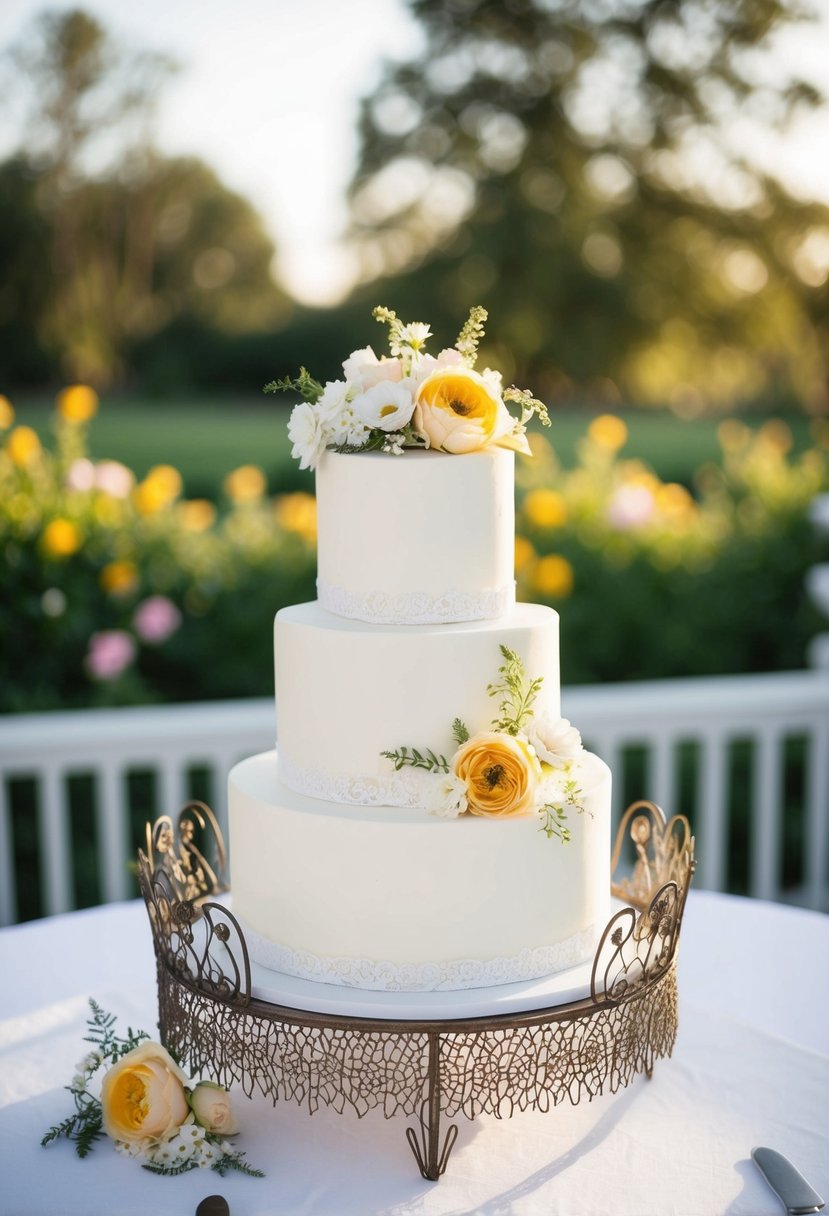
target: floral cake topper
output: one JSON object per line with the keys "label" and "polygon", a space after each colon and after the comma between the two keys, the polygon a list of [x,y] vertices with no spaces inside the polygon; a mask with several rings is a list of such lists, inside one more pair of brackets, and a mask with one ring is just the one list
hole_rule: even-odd
{"label": "floral cake topper", "polygon": [[506,645],[499,646],[504,661],[499,670],[500,679],[487,687],[488,695],[500,698],[498,717],[492,721],[490,728],[471,735],[466,724],[457,717],[452,724],[452,735],[457,747],[450,759],[427,748],[420,750],[406,746],[380,753],[393,762],[397,772],[405,766],[425,769],[435,777],[428,811],[449,819],[467,813],[483,817],[502,818],[536,814],[546,835],[567,843],[572,835],[566,824],[568,808],[582,812],[581,793],[571,768],[583,750],[580,734],[565,718],[552,719],[535,713],[534,705],[544,679],[527,677],[521,657]]}
{"label": "floral cake topper", "polygon": [[[530,454],[525,426],[535,414],[544,426],[551,425],[546,406],[527,390],[503,386],[501,374],[489,368],[474,370],[488,312],[480,306],[473,308],[454,345],[434,356],[426,352],[426,343],[432,335],[428,324],[417,322],[404,324],[390,308],[378,307],[373,310],[374,318],[388,326],[390,355],[378,358],[371,346],[352,352],[343,364],[343,378],[321,384],[303,367],[296,378],[286,377],[265,385],[265,393],[296,392],[304,399],[294,407],[288,424],[293,456],[300,460],[300,468],[315,468],[326,449],[344,452],[380,451],[400,456],[405,448],[425,448],[457,455],[497,445]],[[518,415],[509,412],[508,404],[518,407]]]}

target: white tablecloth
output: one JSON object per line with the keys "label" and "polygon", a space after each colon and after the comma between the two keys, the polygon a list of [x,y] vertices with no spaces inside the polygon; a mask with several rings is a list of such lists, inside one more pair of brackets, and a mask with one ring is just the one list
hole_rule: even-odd
{"label": "white tablecloth", "polygon": [[156,1038],[155,969],[144,905],[136,902],[59,917],[0,932],[0,1213],[7,1216],[192,1216],[200,1199],[215,1192],[226,1196],[233,1216],[285,1216],[309,1213],[336,1216],[508,1216],[776,1216],[782,1209],[748,1157],[752,1146],[765,1143],[787,1154],[814,1186],[829,1200],[829,916],[692,890],[687,907],[679,958],[680,1030],[672,1059],[657,1061],[652,1081],[641,1077],[621,1093],[575,1107],[565,1103],[548,1113],[519,1114],[509,1121],[458,1119],[460,1134],[445,1175],[437,1184],[421,1180],[404,1137],[406,1120],[306,1112],[293,1105],[235,1096],[243,1132],[239,1146],[268,1173],[264,1180],[199,1171],[176,1178],[155,1178],[102,1140],[83,1162],[66,1141],[40,1148],[41,1133],[73,1109],[66,1086],[86,1046],[82,1043],[89,995],[118,1016],[119,1025],[145,1029]]}

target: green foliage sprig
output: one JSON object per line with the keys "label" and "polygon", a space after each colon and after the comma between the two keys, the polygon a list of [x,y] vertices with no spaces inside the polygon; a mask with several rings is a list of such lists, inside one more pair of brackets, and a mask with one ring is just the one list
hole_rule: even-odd
{"label": "green foliage sprig", "polygon": [[372,310],[372,315],[378,322],[387,324],[389,328],[389,343],[391,354],[395,356],[401,355],[403,348],[403,333],[405,326],[393,310],[378,305]]}
{"label": "green foliage sprig", "polygon": [[500,696],[500,716],[492,721],[492,725],[498,730],[514,736],[519,734],[532,714],[532,707],[543,682],[543,676],[531,680],[527,676],[522,659],[516,652],[502,643],[499,647],[505,662],[498,670],[502,680],[487,686],[487,691],[490,696]]}
{"label": "green foliage sprig", "polygon": [[510,385],[503,393],[504,402],[513,402],[519,405],[521,409],[521,416],[517,421],[519,427],[523,429],[532,417],[537,416],[543,427],[549,427],[551,423],[547,406],[541,401],[533,396],[530,390],[520,389]]}
{"label": "green foliage sprig", "polygon": [[[87,1021],[88,1033],[83,1039],[95,1047],[78,1066],[78,1072],[68,1089],[75,1103],[75,1113],[48,1129],[40,1141],[44,1147],[63,1137],[74,1144],[77,1157],[84,1158],[91,1152],[95,1141],[104,1135],[102,1102],[87,1089],[91,1078],[105,1065],[110,1067],[151,1037],[145,1032],[128,1029],[125,1037],[118,1036],[114,1029],[116,1016],[104,1011],[94,999],[89,999],[91,1014]],[[210,1162],[210,1168],[223,1176],[231,1170],[255,1177],[263,1177],[264,1173],[247,1164],[244,1152],[227,1148],[224,1138],[203,1128],[203,1140],[221,1151]],[[141,1166],[153,1174],[175,1176],[201,1167],[195,1156],[173,1165],[155,1160],[151,1149]],[[185,1096],[191,1092],[185,1088]]]}
{"label": "green foliage sprig", "polygon": [[452,729],[453,737],[459,746],[468,741],[470,734],[469,730],[460,718],[454,718]]}
{"label": "green foliage sprig", "polygon": [[430,772],[449,773],[449,764],[445,756],[436,754],[430,749],[425,749],[425,755],[416,749],[403,747],[395,751],[383,751],[380,755],[394,761],[395,771],[399,771],[405,766],[422,768]]}
{"label": "green foliage sprig", "polygon": [[483,306],[476,306],[471,309],[468,317],[455,343],[455,348],[463,357],[465,364],[471,368],[475,365],[479,344],[484,336],[484,326],[489,314]]}
{"label": "green foliage sprig", "polygon": [[541,807],[538,812],[541,823],[539,830],[545,833],[548,839],[557,838],[563,843],[569,843],[572,837],[571,829],[566,826],[568,815],[568,808],[583,813],[585,809],[581,802],[582,792],[574,778],[568,778],[564,783],[562,792],[564,797],[558,803],[550,802]]}
{"label": "green foliage sprig", "polygon": [[287,376],[270,382],[264,386],[263,392],[267,394],[274,394],[280,392],[288,392],[297,393],[308,403],[315,404],[322,395],[324,390],[322,384],[311,376],[305,367],[301,367],[298,376],[294,378]]}

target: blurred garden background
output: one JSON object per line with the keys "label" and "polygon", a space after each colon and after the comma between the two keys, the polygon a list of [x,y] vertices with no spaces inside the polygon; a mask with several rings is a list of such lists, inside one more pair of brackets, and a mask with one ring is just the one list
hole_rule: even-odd
{"label": "blurred garden background", "polygon": [[806,573],[827,555],[809,506],[829,485],[829,113],[821,87],[829,58],[829,12],[798,0],[356,0],[201,7],[186,0],[169,15],[153,0],[128,16],[110,0],[81,9],[15,0],[4,9],[0,141],[0,711],[250,697],[272,692],[272,615],[282,605],[315,596],[314,480],[291,460],[286,428],[291,401],[262,397],[261,386],[306,365],[317,379],[335,378],[350,351],[385,340],[370,314],[375,303],[431,325],[435,351],[453,341],[472,304],[490,310],[482,361],[549,403],[553,428],[533,436],[534,459],[518,459],[518,596],[551,604],[562,613],[562,677],[568,683],[796,669],[807,665],[810,642],[827,624],[805,590]]}

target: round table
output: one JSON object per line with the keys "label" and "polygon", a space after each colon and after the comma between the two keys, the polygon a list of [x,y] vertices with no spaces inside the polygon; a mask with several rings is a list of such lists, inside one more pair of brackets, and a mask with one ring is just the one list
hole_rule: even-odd
{"label": "round table", "polygon": [[155,962],[145,908],[140,900],[44,920],[0,931],[0,1215],[5,1216],[191,1216],[202,1197],[217,1192],[227,1197],[233,1216],[278,1216],[297,1213],[366,1216],[556,1214],[591,1216],[774,1216],[782,1210],[749,1158],[752,1146],[765,1143],[785,1153],[825,1197],[829,1192],[829,1131],[826,1115],[829,1086],[829,916],[692,889],[687,902],[678,961],[680,1025],[673,1057],[617,1094],[498,1121],[492,1115],[461,1123],[450,1170],[437,1185],[418,1178],[398,1126],[374,1111],[370,1131],[355,1117],[323,1109],[311,1117],[297,1106],[235,1096],[244,1148],[251,1162],[267,1171],[265,1180],[197,1172],[176,1178],[154,1178],[102,1140],[84,1162],[65,1141],[42,1150],[38,1141],[46,1128],[69,1113],[72,1101],[64,1089],[86,1047],[82,1040],[90,995],[126,1024],[156,1033],[157,1005]]}

